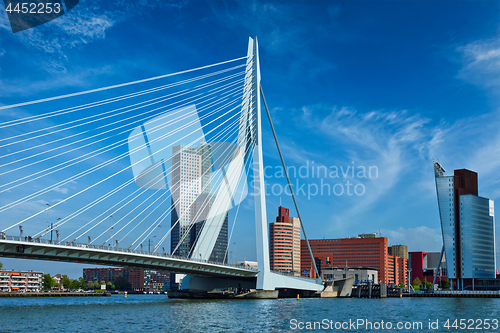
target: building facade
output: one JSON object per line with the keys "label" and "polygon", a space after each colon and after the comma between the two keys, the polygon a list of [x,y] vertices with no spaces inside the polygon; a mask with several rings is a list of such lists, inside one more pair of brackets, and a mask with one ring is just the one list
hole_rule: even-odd
{"label": "building facade", "polygon": [[496,271],[495,230],[494,211],[494,201],[478,196],[478,174],[466,169],[455,170],[453,176],[444,176],[445,170],[438,162],[434,161],[435,178],[444,249],[447,260],[447,272],[454,289],[466,289],[474,285],[476,279],[496,279]]}
{"label": "building facade", "polygon": [[440,252],[425,252],[420,251],[416,252],[410,252],[409,254],[410,258],[409,262],[410,276],[410,283],[417,278],[421,281],[426,280],[432,283],[438,266],[440,267],[437,276],[437,283],[447,278],[446,262],[446,258],[444,255],[440,265],[438,265],[441,256]]}
{"label": "building facade", "polygon": [[389,255],[397,256],[401,258],[409,259],[408,252],[408,247],[405,245],[392,245],[388,250]]}
{"label": "building facade", "polygon": [[27,271],[0,271],[0,292],[37,292],[42,290],[43,282],[43,273],[39,272]]}
{"label": "building facade", "polygon": [[[361,238],[325,239],[309,240],[318,271],[331,267],[372,267],[377,270],[379,283],[387,284],[398,284],[402,282],[407,286],[407,271],[408,259],[388,255],[387,237],[375,237]],[[316,276],[305,240],[301,240],[301,275],[315,278]]]}
{"label": "building facade", "polygon": [[168,282],[168,286],[170,287],[170,284],[169,279],[170,273],[162,271],[158,271],[144,270],[144,290],[147,291],[162,291],[166,282]]}
{"label": "building facade", "polygon": [[322,274],[323,280],[328,281],[343,279],[347,278],[354,277],[355,281],[354,283],[359,284],[370,282],[377,284],[379,283],[378,276],[378,272],[376,269],[368,267],[351,267],[347,268],[343,267],[332,267],[331,269],[329,268],[322,270]]}
{"label": "building facade", "polygon": [[300,274],[300,220],[289,216],[289,209],[280,206],[278,209],[278,215],[275,222],[269,223],[269,234],[270,268],[273,270],[293,272],[298,275]]}
{"label": "building facade", "polygon": [[123,277],[127,279],[131,284],[133,290],[138,291],[142,291],[144,288],[144,284],[145,280],[144,275],[144,270],[135,268],[83,268],[83,277],[86,283],[96,281],[100,282],[102,281],[114,283],[115,279],[119,277]]}

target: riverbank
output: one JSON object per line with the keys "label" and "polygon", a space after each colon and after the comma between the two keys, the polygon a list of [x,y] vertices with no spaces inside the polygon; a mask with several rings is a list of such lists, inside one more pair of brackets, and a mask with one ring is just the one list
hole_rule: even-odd
{"label": "riverbank", "polygon": [[0,292],[0,297],[98,297],[111,296],[111,293],[102,293],[80,292],[28,292],[24,293],[18,292]]}
{"label": "riverbank", "polygon": [[500,298],[500,294],[496,292],[485,292],[480,291],[476,292],[446,292],[424,293],[403,293],[402,296],[405,297],[443,297],[466,298]]}

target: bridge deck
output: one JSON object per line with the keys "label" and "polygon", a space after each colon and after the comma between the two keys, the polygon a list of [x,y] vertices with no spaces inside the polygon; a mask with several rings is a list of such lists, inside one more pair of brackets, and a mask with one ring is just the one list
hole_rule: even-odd
{"label": "bridge deck", "polygon": [[256,278],[258,271],[247,268],[238,267],[193,259],[183,258],[157,253],[151,253],[111,247],[100,247],[91,245],[75,243],[51,244],[50,241],[45,242],[42,240],[36,241],[24,241],[18,240],[18,237],[6,236],[5,239],[0,238],[0,256],[6,257],[31,259],[57,261],[126,267],[135,267],[156,270],[161,270],[178,273],[202,276],[223,276],[241,278]]}

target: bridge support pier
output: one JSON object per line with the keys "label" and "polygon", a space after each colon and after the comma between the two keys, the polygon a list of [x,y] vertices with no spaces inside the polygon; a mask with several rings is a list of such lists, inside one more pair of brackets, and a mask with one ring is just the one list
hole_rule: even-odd
{"label": "bridge support pier", "polygon": [[250,279],[245,279],[217,277],[207,277],[188,275],[183,278],[181,286],[181,290],[202,291],[211,291],[215,289],[227,288],[238,289],[256,289],[256,278]]}

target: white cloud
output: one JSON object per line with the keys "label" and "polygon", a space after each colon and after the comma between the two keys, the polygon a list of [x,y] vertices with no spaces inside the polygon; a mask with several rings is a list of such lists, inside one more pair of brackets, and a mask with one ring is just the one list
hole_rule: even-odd
{"label": "white cloud", "polygon": [[420,226],[418,227],[406,229],[402,227],[396,230],[382,230],[383,236],[388,238],[390,242],[389,246],[398,244],[407,245],[408,247],[408,251],[414,252],[418,251],[431,252],[440,252],[442,248],[442,239],[441,232],[438,230],[429,228],[425,226]]}
{"label": "white cloud", "polygon": [[346,157],[350,158],[356,165],[377,166],[379,171],[379,178],[368,182],[366,195],[360,198],[351,210],[353,212],[366,209],[397,184],[403,174],[413,171],[416,163],[422,163],[426,161],[415,161],[430,139],[429,131],[423,127],[430,121],[417,115],[411,115],[406,111],[373,111],[366,113],[361,113],[345,107],[339,109],[335,107],[324,117],[318,117],[317,114],[324,114],[328,108],[320,105],[302,107],[302,115],[303,123],[311,129],[315,129],[324,135],[329,145],[336,146],[340,143],[345,147],[345,156],[340,157],[345,161]]}
{"label": "white cloud", "polygon": [[460,47],[456,50],[463,55],[463,66],[458,75],[459,78],[466,80],[476,85],[484,86],[490,88],[496,89],[497,94],[500,86],[500,36],[499,36],[485,40],[480,40]]}
{"label": "white cloud", "polygon": [[64,194],[67,194],[69,190],[68,188],[62,188],[56,187],[58,188],[54,188],[53,191]]}
{"label": "white cloud", "polygon": [[89,43],[95,40],[105,39],[106,34],[106,30],[113,26],[117,19],[109,14],[96,12],[72,10],[68,13],[52,21],[47,23],[40,29],[30,29],[17,33],[17,36],[21,42],[31,48],[37,49],[47,53],[58,54],[65,58],[64,51],[67,48],[72,48]]}

